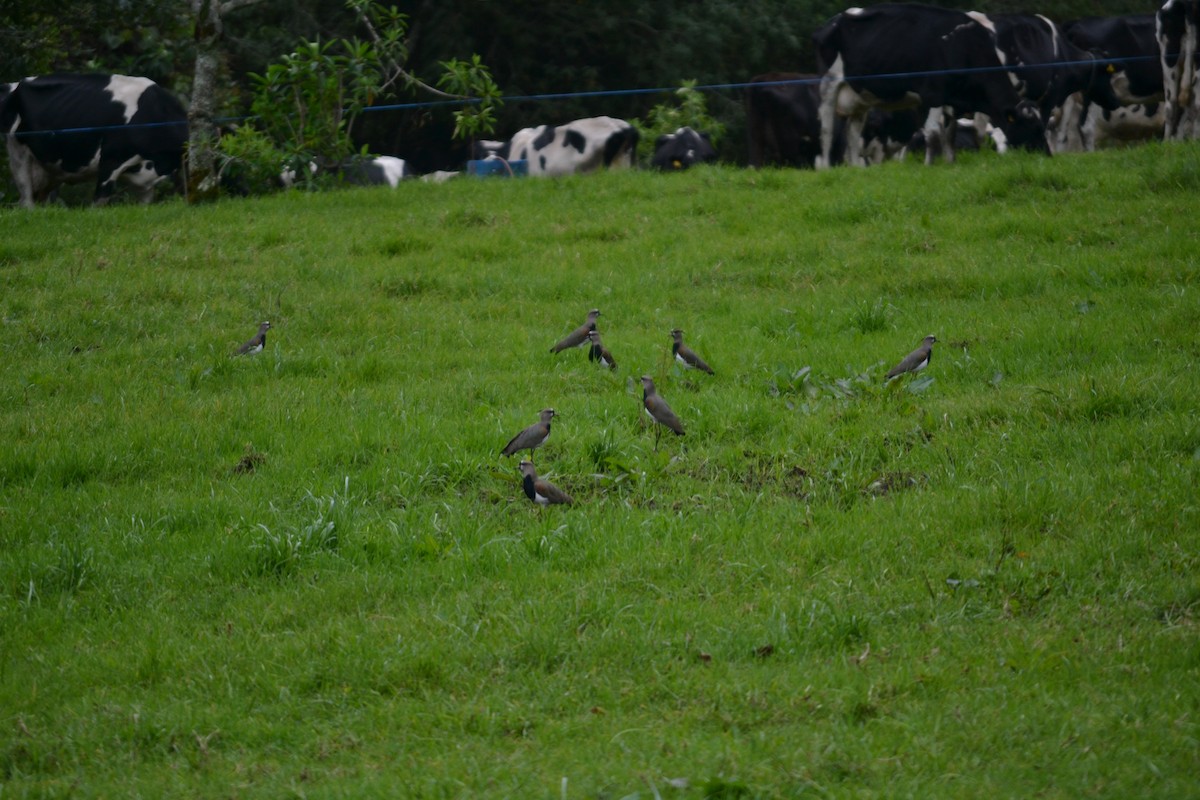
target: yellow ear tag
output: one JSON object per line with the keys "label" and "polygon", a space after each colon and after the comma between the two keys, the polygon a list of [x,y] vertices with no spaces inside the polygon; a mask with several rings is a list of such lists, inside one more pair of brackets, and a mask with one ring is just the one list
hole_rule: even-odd
{"label": "yellow ear tag", "polygon": [[1112,74],[1116,72],[1114,64],[1111,64],[1107,65],[1106,70],[1109,74]]}
{"label": "yellow ear tag", "polygon": [[672,161],[672,165],[675,169],[679,169],[682,168],[682,163],[680,160],[676,159]]}

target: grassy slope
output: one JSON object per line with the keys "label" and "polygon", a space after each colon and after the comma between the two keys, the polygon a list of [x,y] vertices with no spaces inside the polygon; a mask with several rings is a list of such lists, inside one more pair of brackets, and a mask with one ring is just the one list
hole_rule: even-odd
{"label": "grassy slope", "polygon": [[[1194,209],[1200,162],[1195,147],[1155,147],[1075,158],[974,158],[956,167],[897,166],[826,174],[716,170],[680,175],[614,174],[551,182],[474,181],[224,203],[0,214],[0,777],[4,796],[281,796],[556,796],[707,795],[1197,796],[1198,646],[1200,252]],[[577,499],[574,509],[533,509],[498,448],[548,404],[562,413],[538,467]],[[595,304],[619,370],[607,375],[576,351],[552,357],[546,350]],[[654,452],[634,384],[648,371],[689,429]],[[881,374],[931,330],[940,337],[924,391],[880,387]],[[680,375],[666,360],[673,326],[718,370],[715,378]],[[276,326],[256,360],[227,356],[266,317]]]}

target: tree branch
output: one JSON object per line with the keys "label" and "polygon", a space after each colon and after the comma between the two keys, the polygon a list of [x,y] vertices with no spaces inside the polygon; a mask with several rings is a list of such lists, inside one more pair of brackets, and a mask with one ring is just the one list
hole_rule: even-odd
{"label": "tree branch", "polygon": [[263,0],[225,0],[219,4],[219,13],[223,15],[240,8],[260,3]]}
{"label": "tree branch", "polygon": [[[436,96],[448,99],[471,99],[466,96],[448,93],[427,84],[404,69],[395,59],[389,58],[392,75],[382,84],[381,89],[387,89],[399,78],[403,78],[407,83],[414,85]],[[382,44],[382,40],[370,18],[365,12],[362,6],[355,4],[355,9],[361,22],[365,25],[369,35],[376,45]],[[227,0],[227,2],[234,2],[237,0]],[[253,3],[258,0],[248,0]]]}

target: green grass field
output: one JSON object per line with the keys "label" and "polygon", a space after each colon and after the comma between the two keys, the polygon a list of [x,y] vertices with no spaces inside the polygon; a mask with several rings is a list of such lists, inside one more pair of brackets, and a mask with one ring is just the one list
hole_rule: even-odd
{"label": "green grass field", "polygon": [[[679,175],[612,173],[554,181],[472,180],[187,206],[183,204],[0,212],[0,797],[723,798],[742,797],[1200,797],[1200,374],[1200,148],[1160,145],[1076,157],[964,156],[958,165],[808,172],[705,169]],[[500,448],[548,405],[561,414],[535,460],[541,473],[574,496],[574,507],[534,507]],[[547,352],[596,305],[614,373],[587,362],[584,351]],[[688,430],[654,445],[637,378],[650,373]],[[884,387],[882,375],[929,332],[940,338],[927,371]],[[715,367],[716,376],[681,373],[668,359],[673,326]],[[261,356],[230,358],[265,318],[274,325]]]}

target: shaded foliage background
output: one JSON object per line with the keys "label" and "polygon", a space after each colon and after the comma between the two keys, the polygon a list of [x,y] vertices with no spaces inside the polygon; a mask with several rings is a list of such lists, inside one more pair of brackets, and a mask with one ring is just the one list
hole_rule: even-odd
{"label": "shaded foliage background", "polygon": [[[506,96],[678,87],[682,80],[695,80],[702,86],[739,83],[767,70],[814,70],[810,35],[825,19],[851,4],[843,0],[556,0],[496,2],[492,0],[407,0],[394,4],[410,17],[410,71],[429,82],[437,79],[440,61],[480,54]],[[188,99],[194,54],[192,21],[186,0],[61,0],[49,6],[42,0],[0,0],[0,81],[51,71],[107,71],[146,75]],[[247,114],[253,90],[249,76],[303,41],[363,35],[342,0],[268,0],[233,14],[226,24],[223,113],[233,118]],[[458,167],[466,156],[465,146],[452,142],[452,107],[380,110],[364,115],[356,138],[373,152],[408,157],[419,171]],[[669,97],[667,93],[637,93],[617,96],[510,102],[499,111],[498,135],[507,136],[521,127],[598,114],[637,118]],[[1154,11],[1156,3],[1133,0],[981,0],[977,2],[945,2],[940,5],[992,12],[1039,12],[1061,21],[1082,16]],[[746,147],[740,92],[731,88],[708,92],[710,113],[728,127],[721,158],[744,163]],[[411,95],[381,99],[381,104],[397,104],[428,99]]]}

